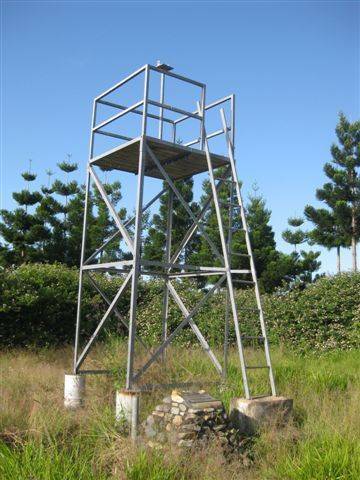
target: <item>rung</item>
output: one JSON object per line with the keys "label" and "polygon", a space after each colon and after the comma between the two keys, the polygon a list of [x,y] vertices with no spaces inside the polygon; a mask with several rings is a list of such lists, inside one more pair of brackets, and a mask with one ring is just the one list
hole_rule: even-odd
{"label": "rung", "polygon": [[270,367],[268,366],[247,366],[246,364],[245,368],[248,369],[267,369]]}
{"label": "rung", "polygon": [[233,283],[251,284],[252,285],[256,283],[254,281],[246,280],[236,279],[232,279]]}
{"label": "rung", "polygon": [[244,254],[233,252],[229,252],[230,255],[232,255],[240,257],[250,257],[250,255],[248,254]]}
{"label": "rung", "polygon": [[230,206],[234,208],[239,208],[240,210],[241,206],[238,204],[232,203],[221,201],[220,200],[219,204],[222,205],[230,207]]}
{"label": "rung", "polygon": [[255,339],[263,341],[266,339],[262,336],[243,336],[241,337],[242,339],[251,340]]}
{"label": "rung", "polygon": [[237,182],[229,178],[218,177],[216,180],[222,180],[222,181],[231,183],[236,184]]}

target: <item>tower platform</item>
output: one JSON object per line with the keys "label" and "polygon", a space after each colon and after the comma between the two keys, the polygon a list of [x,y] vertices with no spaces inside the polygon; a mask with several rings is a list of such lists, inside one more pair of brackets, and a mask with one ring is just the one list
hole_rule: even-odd
{"label": "tower platform", "polygon": [[[174,143],[152,137],[146,136],[147,145],[149,146],[171,179],[178,180],[208,171],[208,169],[205,151]],[[119,170],[137,174],[138,169],[139,154],[141,135],[115,148],[95,157],[90,161],[91,165],[97,165],[103,170]],[[147,153],[146,160],[145,176],[162,179],[164,178],[149,155]],[[214,169],[231,164],[229,158],[221,155],[217,155],[212,153],[211,156]]]}

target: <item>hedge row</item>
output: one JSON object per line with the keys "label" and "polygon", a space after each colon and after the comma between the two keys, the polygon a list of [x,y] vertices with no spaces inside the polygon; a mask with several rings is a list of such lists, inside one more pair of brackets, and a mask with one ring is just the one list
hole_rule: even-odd
{"label": "hedge row", "polygon": [[[74,337],[78,283],[78,269],[57,265],[28,264],[15,269],[0,271],[0,345],[9,347],[34,345],[38,346],[71,343]],[[335,348],[347,349],[354,348],[360,345],[360,274],[344,274],[339,276],[322,278],[302,291],[295,291],[285,294],[264,295],[263,303],[271,340],[304,349],[328,350]],[[139,291],[138,332],[150,343],[158,342],[161,336],[161,315],[163,282],[155,281],[141,283]],[[201,331],[211,344],[220,345],[223,339],[224,327],[224,292],[219,292],[199,311],[196,318]],[[102,298],[89,283],[85,281],[81,335],[85,338],[94,330],[106,307]],[[258,325],[253,295],[250,290],[241,290],[236,293],[242,331],[250,335],[261,334],[254,327]],[[175,286],[189,311],[205,294],[190,283],[183,283]],[[105,277],[100,275],[95,279],[111,300],[122,282],[120,278]],[[170,305],[169,330],[171,331],[183,318],[177,306],[171,300]],[[115,316],[107,323],[107,332],[114,332],[119,335],[126,335],[125,328]],[[197,340],[190,328],[184,328],[178,341],[189,344]],[[117,307],[127,321],[129,305],[128,290]],[[230,324],[230,342],[235,342],[234,327]]]}

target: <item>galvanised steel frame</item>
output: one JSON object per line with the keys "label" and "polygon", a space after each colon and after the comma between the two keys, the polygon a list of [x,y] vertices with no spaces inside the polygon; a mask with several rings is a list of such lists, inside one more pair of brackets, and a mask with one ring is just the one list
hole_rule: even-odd
{"label": "galvanised steel frame", "polygon": [[[166,349],[184,327],[190,326],[219,374],[225,377],[227,373],[229,321],[233,317],[245,396],[252,399],[248,379],[248,369],[265,367],[268,371],[271,395],[276,395],[274,380],[263,312],[247,223],[234,159],[235,127],[235,98],[233,94],[206,105],[206,84],[189,79],[162,67],[145,65],[94,99],[89,159],[87,171],[85,209],[82,239],[74,360],[74,374],[107,373],[103,370],[80,370],[82,365],[100,331],[109,317],[114,313],[128,331],[126,390],[149,390],[159,385],[140,385],[140,379],[154,362],[164,360]],[[137,191],[135,216],[125,222],[120,219],[95,170],[94,159],[94,135],[105,135],[124,141],[126,146],[134,140],[130,137],[102,129],[116,120],[130,114],[141,115],[142,119],[138,156],[132,160],[137,163]],[[167,171],[166,162],[161,162],[151,147],[147,131],[148,117],[158,121],[158,139],[161,150],[164,123],[172,125],[172,143],[176,146],[176,129],[179,124],[189,119],[199,120],[199,137],[181,146],[193,151],[191,147],[197,144],[205,160],[211,186],[211,193],[199,214],[195,215],[176,187],[174,180]],[[136,334],[136,324],[138,285],[140,275],[155,275],[164,279],[162,318],[162,344],[150,354],[148,360],[136,372],[134,368],[136,339],[146,348],[145,342]],[[246,364],[243,342],[233,284],[233,277],[238,274],[248,274],[252,279],[239,281],[254,288],[257,308],[261,330],[261,340],[265,350],[266,365],[251,366]],[[224,359],[222,366],[195,322],[196,314],[212,294],[226,283],[227,289],[225,319]],[[141,257],[142,216],[167,190],[169,194],[165,253],[163,262],[146,260]],[[118,229],[89,258],[85,258],[86,235],[91,182],[97,187]],[[102,296],[108,307],[97,327],[80,353],[79,340],[83,284],[84,274],[88,277],[95,290]],[[172,77],[180,81],[192,84],[200,89],[200,96],[196,111],[189,112],[165,103],[165,77]],[[189,311],[177,291],[173,279],[213,275],[220,277],[215,284],[207,291],[197,305]],[[198,229],[204,237],[222,266],[196,266],[178,262],[181,253]],[[191,218],[193,222],[176,251],[171,255],[172,231],[172,205],[176,196]],[[144,75],[144,88],[143,99],[129,107],[106,100],[108,96],[139,75]],[[95,259],[115,237],[123,239],[132,255],[131,260],[102,263],[94,263]],[[95,271],[115,271],[124,274],[124,280],[113,300],[109,299],[91,275]],[[218,180],[214,175],[213,156],[210,152],[208,140],[219,135],[225,136],[227,151],[225,174]],[[149,159],[163,179],[167,186],[143,206],[144,178],[147,172],[146,163]],[[206,133],[205,114],[209,109],[221,106],[230,103],[231,120],[228,126],[223,107],[220,109],[222,128],[210,134]],[[247,248],[247,254],[231,252],[232,223],[237,210],[240,215]],[[213,203],[215,208],[221,242],[221,253],[209,237],[202,224],[205,214]],[[218,193],[224,182],[230,182],[229,223],[226,236]],[[168,330],[169,300],[171,296],[185,317],[170,334]],[[118,301],[127,287],[131,287],[129,324],[117,307]],[[160,73],[160,102],[149,99],[149,83],[152,72]],[[116,114],[98,124],[96,118],[99,105],[106,105],[119,110]],[[250,269],[236,269],[231,268],[231,255],[240,255],[249,259]],[[182,115],[174,120],[165,116],[165,110]],[[159,107],[159,114],[149,113],[149,106]],[[127,228],[134,223],[134,235]],[[106,160],[109,156],[105,153],[102,158]],[[121,166],[113,166],[121,171]],[[187,176],[185,167],[183,178]],[[233,194],[237,202],[233,204]],[[101,166],[101,160],[95,164]],[[164,141],[164,148],[169,144]]]}

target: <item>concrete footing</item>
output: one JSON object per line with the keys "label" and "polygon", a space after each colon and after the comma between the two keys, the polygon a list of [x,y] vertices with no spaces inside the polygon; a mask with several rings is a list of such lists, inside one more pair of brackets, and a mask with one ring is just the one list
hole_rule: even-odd
{"label": "concrete footing", "polygon": [[65,374],[64,389],[64,405],[66,408],[75,409],[83,406],[84,401],[85,389],[85,376],[81,375]]}
{"label": "concrete footing", "polygon": [[270,396],[256,399],[233,398],[230,402],[230,420],[233,425],[243,433],[247,435],[251,435],[255,433],[258,428],[267,424],[282,424],[287,421],[292,411],[293,405],[293,400],[289,398]]}
{"label": "concrete footing", "polygon": [[116,420],[119,421],[125,420],[130,426],[131,433],[131,437],[134,441],[137,436],[138,427],[139,409],[139,392],[135,392],[126,390],[121,390],[116,392]]}

